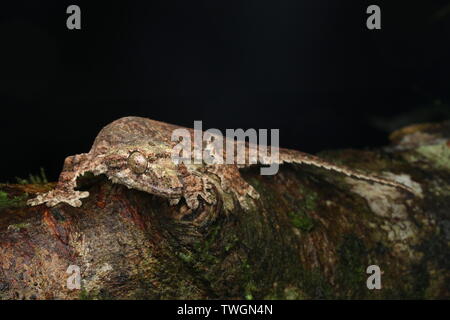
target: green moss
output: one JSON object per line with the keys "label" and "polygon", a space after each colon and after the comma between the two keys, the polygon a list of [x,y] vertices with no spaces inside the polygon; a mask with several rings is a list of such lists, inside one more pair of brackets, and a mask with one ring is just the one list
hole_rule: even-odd
{"label": "green moss", "polygon": [[411,286],[410,290],[411,294],[407,297],[417,299],[424,299],[426,290],[429,286],[430,282],[430,276],[428,272],[427,267],[424,263],[412,265],[410,277],[411,277]]}
{"label": "green moss", "polygon": [[190,263],[194,262],[195,259],[193,255],[189,252],[188,253],[178,252],[177,255],[183,262],[190,264]]}
{"label": "green moss", "polygon": [[289,212],[288,215],[293,226],[305,232],[309,232],[313,229],[315,224],[313,219],[308,215],[308,213],[317,209],[318,195],[317,193],[302,186],[300,189],[300,193],[302,197],[301,201],[297,201],[295,204],[298,210]]}
{"label": "green moss", "polygon": [[218,277],[219,268],[221,259],[220,252],[217,252],[216,246],[219,240],[220,228],[220,224],[211,226],[211,230],[205,238],[196,242],[190,247],[184,247],[179,249],[176,253],[176,255],[181,263],[179,266],[174,265],[174,268],[178,268],[183,264],[188,267],[193,276],[195,282],[198,282],[202,286],[206,286],[212,288],[217,284],[215,282]]}
{"label": "green moss", "polygon": [[217,225],[211,228],[212,229],[208,236],[203,240],[195,243],[194,246],[193,257],[195,257],[195,261],[197,261],[209,264],[218,262],[218,260],[212,253],[212,246],[217,240],[218,234],[221,226]]}
{"label": "green moss", "polygon": [[16,177],[16,180],[18,184],[44,184],[48,183],[48,180],[45,173],[45,171],[41,166],[40,171],[38,174],[29,174],[28,179],[27,178],[23,179],[23,178]]}
{"label": "green moss", "polygon": [[246,259],[242,264],[242,269],[244,288],[244,298],[247,300],[252,300],[254,299],[254,295],[258,288],[253,279],[253,272],[252,268],[249,263]]}
{"label": "green moss", "polygon": [[307,296],[300,290],[296,287],[293,287],[289,286],[285,288],[284,291],[283,299],[288,300],[302,300],[307,299]]}
{"label": "green moss", "polygon": [[24,194],[19,196],[16,196],[11,198],[6,192],[0,191],[0,209],[7,208],[13,208],[22,207],[26,205],[26,201],[28,197],[28,194]]}
{"label": "green moss", "polygon": [[246,284],[245,282],[244,291],[244,298],[247,300],[253,300],[254,298],[254,291],[255,293],[258,289],[257,285],[255,284],[253,280],[249,280]]}
{"label": "green moss", "polygon": [[103,289],[97,290],[94,292],[89,292],[84,288],[82,288],[79,295],[79,300],[113,300],[114,298],[107,290]]}
{"label": "green moss", "polygon": [[[199,293],[199,288],[208,287],[208,283],[201,278],[205,274],[198,271],[198,264],[195,258],[191,257],[188,250],[183,250],[182,254],[174,253],[180,259],[174,259],[173,254],[169,254],[170,250],[167,248],[166,254],[155,256],[157,263],[153,262],[149,270],[153,271],[147,275],[140,273],[144,277],[139,280],[139,288],[129,298],[142,300],[167,299],[196,299],[200,298]],[[154,277],[155,273],[158,277],[157,285],[154,282]]]}
{"label": "green moss", "polygon": [[226,241],[225,242],[224,246],[225,252],[228,252],[235,248],[239,243],[239,239],[235,234],[231,234],[229,238],[224,240]]}
{"label": "green moss", "polygon": [[[433,294],[430,295],[430,292],[439,292],[439,286],[435,285],[439,282],[441,286],[446,281],[441,278],[448,277],[448,273],[443,270],[450,270],[450,252],[448,239],[443,231],[443,234],[434,235],[420,244],[419,248],[424,254],[422,260],[417,264],[412,267],[412,271],[410,274],[412,285],[411,291],[413,292],[415,298],[432,298]],[[441,272],[436,272],[436,270],[441,270]]]}
{"label": "green moss", "polygon": [[79,295],[79,300],[92,300],[94,299],[92,295],[84,288],[82,288]]}
{"label": "green moss", "polygon": [[297,212],[290,212],[288,215],[291,220],[292,224],[297,228],[303,231],[307,232],[311,231],[314,227],[314,220],[306,215],[304,212],[299,211]]}
{"label": "green moss", "polygon": [[307,271],[305,270],[301,272],[301,287],[307,296],[308,298],[317,299],[331,299],[335,298],[331,285],[327,282],[325,278],[320,271]]}
{"label": "green moss", "polygon": [[316,209],[317,208],[318,194],[315,192],[304,187],[300,187],[300,192],[303,196],[303,202],[304,207],[307,211],[311,211]]}
{"label": "green moss", "polygon": [[30,225],[29,223],[19,223],[17,224],[12,224],[8,226],[8,230],[19,231],[23,229],[25,229],[31,226]]}
{"label": "green moss", "polygon": [[339,261],[337,269],[337,277],[340,283],[342,283],[345,288],[341,293],[342,297],[353,298],[363,298],[367,293],[366,280],[366,276],[365,272],[367,263],[365,262],[366,260],[367,251],[363,242],[355,235],[351,234],[344,237],[342,242],[338,249]]}
{"label": "green moss", "polygon": [[428,145],[422,146],[416,149],[417,153],[431,161],[437,167],[445,169],[450,169],[450,148],[445,142],[440,144],[432,145]]}
{"label": "green moss", "polygon": [[254,187],[257,192],[265,199],[270,203],[271,202],[275,202],[276,200],[272,191],[264,185],[264,182],[259,179],[263,179],[267,181],[266,179],[270,179],[270,176],[264,176],[264,178],[260,178],[252,177],[248,179],[248,183],[253,187]]}

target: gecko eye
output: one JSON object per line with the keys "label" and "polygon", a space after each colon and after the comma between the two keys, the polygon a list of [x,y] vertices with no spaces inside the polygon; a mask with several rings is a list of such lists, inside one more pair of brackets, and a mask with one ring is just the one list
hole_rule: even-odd
{"label": "gecko eye", "polygon": [[135,151],[128,156],[128,166],[133,172],[137,174],[141,174],[145,172],[147,170],[148,162],[145,156],[140,153],[141,152]]}

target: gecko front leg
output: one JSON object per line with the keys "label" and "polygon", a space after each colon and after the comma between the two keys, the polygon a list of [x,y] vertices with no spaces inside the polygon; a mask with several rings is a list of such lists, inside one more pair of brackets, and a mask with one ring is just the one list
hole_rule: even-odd
{"label": "gecko front leg", "polygon": [[28,204],[33,206],[45,203],[48,207],[52,207],[59,203],[63,202],[75,207],[80,207],[82,204],[81,199],[85,198],[89,196],[89,192],[75,190],[77,186],[77,178],[85,173],[85,172],[90,171],[97,174],[102,173],[102,165],[99,165],[98,159],[91,162],[90,155],[87,153],[67,157],[64,162],[63,170],[60,175],[57,185],[54,189],[46,193],[37,195],[35,198],[28,200]]}

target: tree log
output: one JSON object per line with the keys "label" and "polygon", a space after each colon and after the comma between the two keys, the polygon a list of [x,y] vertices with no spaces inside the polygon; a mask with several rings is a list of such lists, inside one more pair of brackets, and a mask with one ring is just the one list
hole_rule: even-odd
{"label": "tree log", "polygon": [[[242,171],[242,175],[261,195],[251,210],[241,209],[237,203],[232,213],[226,213],[220,201],[214,206],[202,205],[200,209],[187,216],[181,215],[186,209],[184,202],[172,207],[165,199],[113,184],[103,177],[96,179],[86,178],[81,187],[91,193],[79,209],[62,204],[49,208],[44,205],[29,208],[24,202],[38,193],[49,190],[55,184],[35,185],[4,184],[0,186],[0,299],[328,299],[333,298],[356,299],[424,299],[449,298],[450,278],[450,123],[411,126],[391,134],[392,145],[379,150],[347,150],[323,152],[319,155],[330,161],[388,177],[404,183],[416,190],[416,195],[412,196],[390,187],[349,178],[330,171],[295,165],[283,165],[276,176],[260,176],[258,168]],[[382,271],[380,289],[368,290],[366,269],[371,265],[378,265]],[[79,266],[81,273],[81,289],[67,287],[67,280],[71,275],[66,272],[70,265]]]}

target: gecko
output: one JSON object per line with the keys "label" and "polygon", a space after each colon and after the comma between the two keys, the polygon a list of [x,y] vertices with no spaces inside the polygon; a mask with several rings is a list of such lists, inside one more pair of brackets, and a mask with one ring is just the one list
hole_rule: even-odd
{"label": "gecko", "polygon": [[[27,201],[32,206],[43,204],[52,207],[60,203],[66,203],[74,207],[81,207],[83,198],[89,197],[89,192],[77,190],[77,179],[88,172],[97,176],[104,175],[114,183],[168,199],[173,206],[183,199],[191,210],[198,208],[201,201],[214,205],[218,200],[218,192],[223,195],[233,195],[245,209],[250,199],[259,199],[259,194],[241,175],[239,170],[254,164],[243,165],[229,164],[195,164],[175,163],[172,158],[172,151],[177,142],[171,140],[172,132],[182,127],[141,117],[123,117],[105,126],[98,134],[89,152],[67,157],[55,188],[46,193],[39,194],[34,198]],[[279,157],[270,161],[276,161],[280,164],[286,163],[301,164],[324,168],[354,178],[384,185],[414,193],[411,188],[401,183],[371,174],[363,173],[345,166],[331,163],[313,155],[294,150],[279,148]],[[258,146],[246,144],[246,153],[252,149]],[[182,128],[188,130],[192,136],[194,129]]]}

